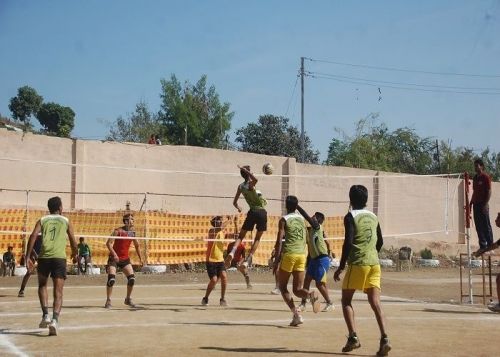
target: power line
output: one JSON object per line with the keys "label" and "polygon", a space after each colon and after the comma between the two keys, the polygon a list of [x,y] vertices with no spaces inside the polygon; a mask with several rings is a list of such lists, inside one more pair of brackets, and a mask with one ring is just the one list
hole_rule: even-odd
{"label": "power line", "polygon": [[346,79],[364,81],[374,83],[384,83],[388,84],[408,86],[423,87],[443,89],[453,89],[471,91],[500,91],[500,88],[496,87],[471,87],[449,86],[438,85],[426,84],[421,84],[402,82],[396,82],[380,80],[376,80],[356,77],[352,77],[333,74],[328,73],[308,71],[307,74],[324,76],[328,77]]}
{"label": "power line", "polygon": [[403,68],[387,67],[358,64],[340,62],[328,60],[319,59],[305,58],[313,62],[318,62],[343,66],[372,69],[377,70],[391,71],[412,73],[416,73],[436,75],[447,76],[477,77],[484,78],[500,78],[500,75],[494,74],[472,74],[456,72],[442,72],[428,71],[408,69]]}
{"label": "power line", "polygon": [[293,100],[294,96],[298,81],[299,77],[297,74],[294,86],[292,92],[292,94],[288,103],[287,109],[285,113],[285,117],[287,117],[290,106]]}
{"label": "power line", "polygon": [[461,91],[438,89],[431,89],[410,87],[406,87],[397,85],[381,84],[364,82],[359,80],[352,80],[330,77],[332,76],[327,76],[315,75],[309,74],[308,77],[319,79],[324,79],[353,84],[371,86],[373,87],[386,88],[405,90],[413,91],[430,92],[439,93],[462,94],[487,95],[500,95],[500,92],[490,92],[468,91]]}

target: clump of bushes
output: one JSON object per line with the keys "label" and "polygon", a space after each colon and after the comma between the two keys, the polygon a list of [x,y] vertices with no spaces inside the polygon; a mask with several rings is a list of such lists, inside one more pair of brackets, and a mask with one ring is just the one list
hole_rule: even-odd
{"label": "clump of bushes", "polygon": [[420,255],[422,259],[432,259],[433,257],[432,251],[426,248],[420,251]]}

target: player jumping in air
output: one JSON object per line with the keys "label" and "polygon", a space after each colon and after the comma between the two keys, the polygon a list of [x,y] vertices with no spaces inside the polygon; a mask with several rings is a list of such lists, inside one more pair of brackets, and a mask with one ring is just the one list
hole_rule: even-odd
{"label": "player jumping in air", "polygon": [[243,265],[247,265],[249,264],[260,242],[262,235],[267,229],[267,212],[265,208],[267,202],[260,192],[256,189],[257,179],[250,170],[250,166],[238,166],[241,174],[245,181],[238,186],[233,202],[234,207],[241,213],[242,209],[238,204],[238,199],[242,193],[250,208],[248,212],[245,220],[238,236],[231,251],[225,258],[225,264],[226,268],[230,267],[232,261],[235,255],[237,247],[238,247],[248,231],[252,231],[255,225],[257,228],[257,232],[249,253]]}

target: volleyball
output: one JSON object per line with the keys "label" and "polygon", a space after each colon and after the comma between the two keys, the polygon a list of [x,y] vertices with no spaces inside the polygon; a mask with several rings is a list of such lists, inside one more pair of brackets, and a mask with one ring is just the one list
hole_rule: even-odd
{"label": "volleyball", "polygon": [[266,163],[265,165],[264,163],[263,169],[263,173],[267,175],[271,175],[273,173],[274,169],[274,168],[271,163]]}

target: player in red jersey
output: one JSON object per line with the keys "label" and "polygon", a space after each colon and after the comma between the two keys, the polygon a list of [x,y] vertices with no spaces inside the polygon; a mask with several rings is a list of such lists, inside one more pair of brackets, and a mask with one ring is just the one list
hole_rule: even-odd
{"label": "player in red jersey", "polygon": [[[235,268],[244,276],[247,287],[247,289],[251,289],[252,287],[248,273],[248,264],[245,264],[245,247],[241,241],[235,250],[234,256],[231,262],[231,267]],[[234,221],[234,237],[235,241],[228,244],[227,250],[227,254],[233,251],[234,246],[238,237],[238,218],[239,217],[235,216]]]}
{"label": "player in red jersey", "polygon": [[[135,239],[134,222],[134,218],[132,214],[128,213],[123,216],[124,226],[115,229],[112,235],[120,238],[109,238],[105,244],[110,252],[106,268],[108,275],[108,279],[106,288],[107,298],[104,308],[111,308],[111,299],[112,291],[116,276],[117,268],[121,269],[127,279],[127,294],[124,303],[133,308],[137,306],[131,301],[131,295],[135,281],[134,271],[130,261],[129,252],[130,244],[133,242],[141,267],[143,264],[139,244],[137,239]],[[130,237],[128,238],[121,238],[122,237]]]}

